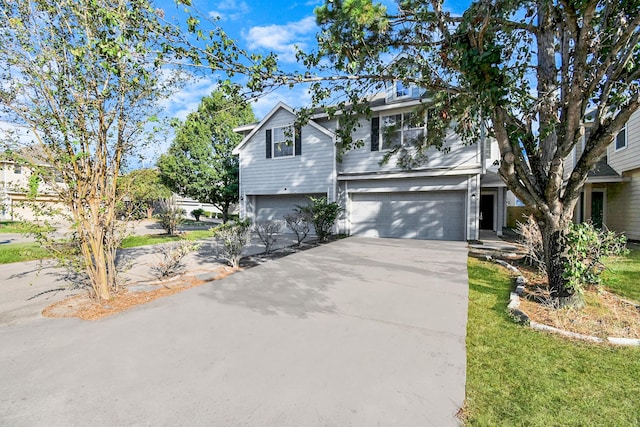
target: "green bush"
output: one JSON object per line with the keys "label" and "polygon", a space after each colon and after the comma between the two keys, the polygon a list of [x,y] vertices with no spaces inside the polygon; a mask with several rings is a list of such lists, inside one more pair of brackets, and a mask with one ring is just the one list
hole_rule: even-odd
{"label": "green bush", "polygon": [[251,224],[249,219],[245,219],[220,225],[211,229],[213,235],[221,246],[221,256],[228,261],[233,268],[238,268],[243,251],[249,241]]}
{"label": "green bush", "polygon": [[164,228],[168,235],[172,236],[177,234],[178,225],[184,221],[185,210],[177,207],[177,205],[172,200],[163,200],[158,203],[159,212],[156,216],[159,220],[160,225]]}
{"label": "green bush", "polygon": [[626,248],[626,237],[611,231],[594,227],[590,221],[579,224],[572,224],[567,237],[567,243],[568,251],[566,260],[564,264],[564,274],[571,288],[578,292],[582,291],[585,285],[598,285],[602,282],[600,277],[605,267],[602,260],[606,256],[624,255],[628,252]]}
{"label": "green bush", "polygon": [[196,221],[200,221],[200,217],[206,212],[203,209],[199,208],[197,209],[195,209],[190,212],[193,217],[194,217]]}
{"label": "green bush", "polygon": [[319,240],[319,241],[324,242],[331,233],[331,230],[336,220],[342,209],[336,202],[328,202],[326,197],[317,198],[309,197],[311,204],[306,206],[298,206],[297,212],[307,216],[310,220],[314,227]]}

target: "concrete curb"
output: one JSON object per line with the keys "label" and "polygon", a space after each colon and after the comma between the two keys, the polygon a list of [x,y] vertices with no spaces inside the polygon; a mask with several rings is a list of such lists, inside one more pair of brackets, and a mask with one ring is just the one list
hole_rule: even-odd
{"label": "concrete curb", "polygon": [[[595,343],[607,343],[620,346],[631,346],[640,347],[640,339],[616,337],[608,337],[604,338],[576,333],[568,331],[548,325],[539,323],[531,320],[529,316],[519,308],[520,304],[520,298],[524,291],[524,287],[526,280],[517,268],[502,260],[492,258],[488,255],[485,260],[494,262],[506,268],[513,273],[518,274],[514,280],[514,292],[510,292],[510,300],[507,309],[516,321],[533,329],[549,332],[572,338]],[[638,305],[625,300],[625,302],[629,303],[638,307]]]}

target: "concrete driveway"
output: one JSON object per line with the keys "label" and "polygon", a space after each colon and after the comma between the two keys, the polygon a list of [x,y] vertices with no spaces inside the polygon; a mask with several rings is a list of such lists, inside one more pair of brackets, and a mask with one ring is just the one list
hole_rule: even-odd
{"label": "concrete driveway", "polygon": [[463,405],[465,380],[465,346],[467,301],[466,247],[464,243],[381,239],[349,238],[277,260],[113,317],[97,321],[38,319],[0,328],[0,425],[164,425],[255,426],[457,426],[455,412]]}

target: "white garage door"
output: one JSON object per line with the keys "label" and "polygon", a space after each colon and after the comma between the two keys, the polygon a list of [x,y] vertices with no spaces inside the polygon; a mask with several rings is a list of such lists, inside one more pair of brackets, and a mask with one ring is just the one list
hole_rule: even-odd
{"label": "white garage door", "polygon": [[269,195],[255,196],[255,222],[270,220],[280,221],[284,225],[285,222],[283,216],[292,213],[297,206],[305,206],[310,203],[309,196],[320,197],[327,195],[321,194],[312,194],[310,195]]}
{"label": "white garage door", "polygon": [[351,198],[350,212],[351,228],[351,234],[363,236],[444,240],[465,240],[465,200],[463,191],[434,191],[429,192],[369,193],[352,193]]}

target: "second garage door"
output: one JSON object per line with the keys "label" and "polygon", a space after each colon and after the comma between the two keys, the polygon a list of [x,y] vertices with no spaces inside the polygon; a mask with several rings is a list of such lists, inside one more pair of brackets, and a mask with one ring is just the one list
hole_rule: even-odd
{"label": "second garage door", "polygon": [[386,237],[443,240],[465,240],[465,191],[434,191],[428,192],[368,193],[355,193],[351,194],[350,218],[352,235],[356,235],[372,237]]}

